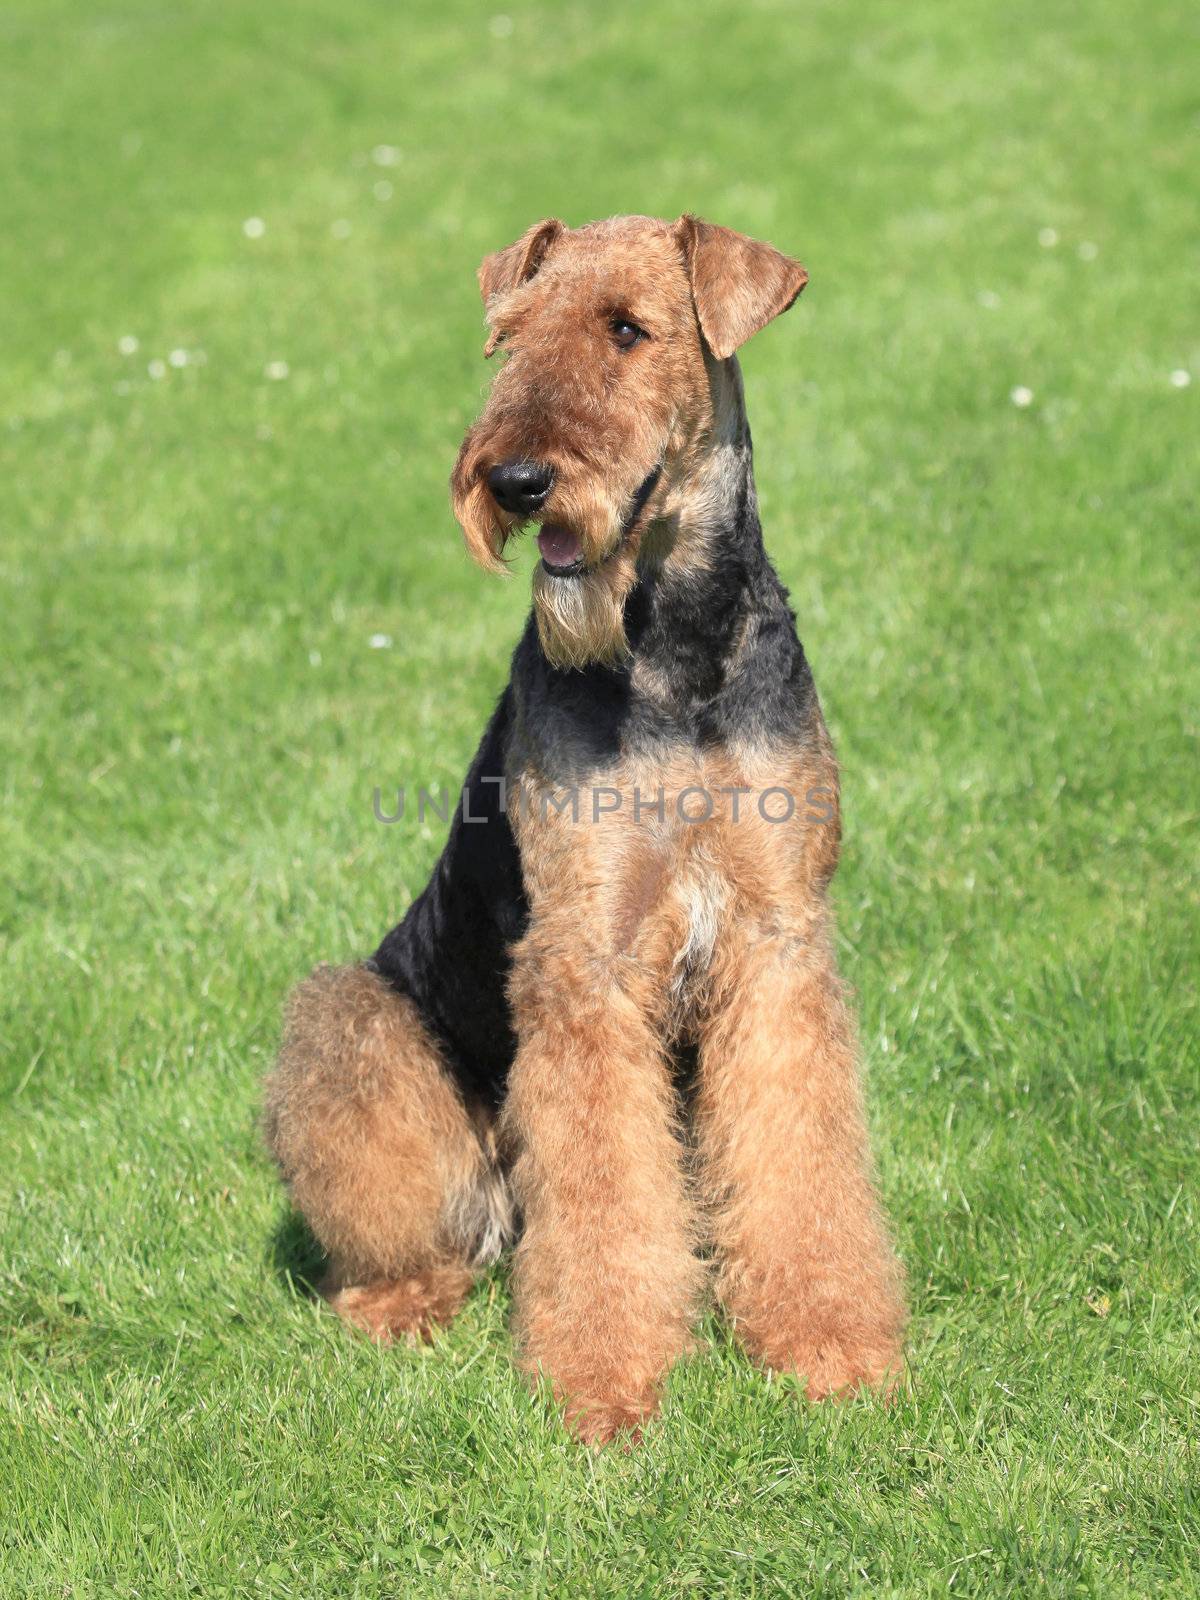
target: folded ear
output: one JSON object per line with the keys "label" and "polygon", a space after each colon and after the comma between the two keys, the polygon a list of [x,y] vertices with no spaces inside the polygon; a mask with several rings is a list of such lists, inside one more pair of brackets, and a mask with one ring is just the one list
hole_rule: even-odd
{"label": "folded ear", "polygon": [[513,244],[484,258],[476,273],[485,307],[493,299],[508,292],[534,276],[554,241],[564,230],[564,223],[551,217],[535,224]]}
{"label": "folded ear", "polygon": [[789,309],[809,279],[805,268],[773,247],[732,230],[684,214],[676,225],[676,235],[689,275],[695,308],[702,332],[714,356],[723,360],[776,316]]}

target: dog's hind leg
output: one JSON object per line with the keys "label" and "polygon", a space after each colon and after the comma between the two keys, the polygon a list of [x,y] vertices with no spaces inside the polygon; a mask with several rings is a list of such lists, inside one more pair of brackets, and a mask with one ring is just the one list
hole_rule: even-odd
{"label": "dog's hind leg", "polygon": [[265,1133],[295,1202],[330,1259],[330,1272],[322,1287],[334,1310],[381,1341],[429,1334],[433,1326],[450,1320],[462,1304],[479,1267],[497,1254],[510,1224],[506,1186],[489,1149],[490,1137],[481,1116],[471,1113],[413,1003],[366,966],[319,967],[290,996],[280,1057],[266,1083]]}

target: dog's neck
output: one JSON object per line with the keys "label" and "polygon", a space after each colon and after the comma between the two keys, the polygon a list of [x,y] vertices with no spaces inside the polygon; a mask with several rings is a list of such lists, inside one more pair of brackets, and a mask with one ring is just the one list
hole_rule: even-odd
{"label": "dog's neck", "polygon": [[635,683],[670,685],[672,699],[693,703],[715,696],[752,646],[762,618],[787,613],[786,597],[765,552],[753,476],[752,449],[737,361],[711,362],[715,422],[704,448],[668,504],[667,515],[647,532],[638,583],[626,602],[625,621]]}
{"label": "dog's neck", "polygon": [[551,665],[541,647],[533,615],[517,653],[521,686],[516,712],[529,761],[558,777],[601,768],[617,751],[673,739],[701,745],[770,747],[777,739],[808,737],[820,714],[785,592],[765,552],[754,487],[751,447],[736,361],[723,362],[714,380],[715,423],[685,474],[680,474],[662,516],[647,529],[639,554],[637,579],[625,602],[623,619],[628,652],[619,662],[564,671]]}

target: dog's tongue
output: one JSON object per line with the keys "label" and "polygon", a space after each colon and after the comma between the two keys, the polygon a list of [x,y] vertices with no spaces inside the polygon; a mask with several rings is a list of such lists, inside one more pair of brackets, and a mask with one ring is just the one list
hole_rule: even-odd
{"label": "dog's tongue", "polygon": [[542,526],[537,537],[538,549],[548,565],[555,567],[569,567],[579,561],[583,554],[581,541],[577,533],[560,525],[549,523]]}

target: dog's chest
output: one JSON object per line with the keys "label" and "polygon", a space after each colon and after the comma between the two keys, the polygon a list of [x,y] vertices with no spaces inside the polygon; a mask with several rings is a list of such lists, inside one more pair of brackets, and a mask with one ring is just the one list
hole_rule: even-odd
{"label": "dog's chest", "polygon": [[802,751],[697,753],[694,748],[606,766],[585,787],[549,786],[532,774],[524,775],[520,808],[511,806],[534,926],[545,943],[595,965],[597,982],[617,972],[641,991],[675,1037],[687,1036],[733,973],[745,950],[765,937],[791,936],[804,918],[810,884],[826,879],[837,834],[806,803],[831,776],[831,767]]}
{"label": "dog's chest", "polygon": [[736,898],[734,885],[720,865],[699,851],[670,883],[665,914],[670,926],[669,945],[673,946],[667,992],[669,1011],[676,1029],[684,1027],[708,986],[722,928],[729,922]]}
{"label": "dog's chest", "polygon": [[719,794],[715,777],[704,774],[703,779],[669,797],[666,823],[641,836],[649,854],[646,877],[648,886],[629,946],[662,995],[669,1033],[686,1035],[711,986],[715,972],[747,910],[749,885],[741,858],[743,844],[749,844],[744,823],[731,824],[727,799]]}

